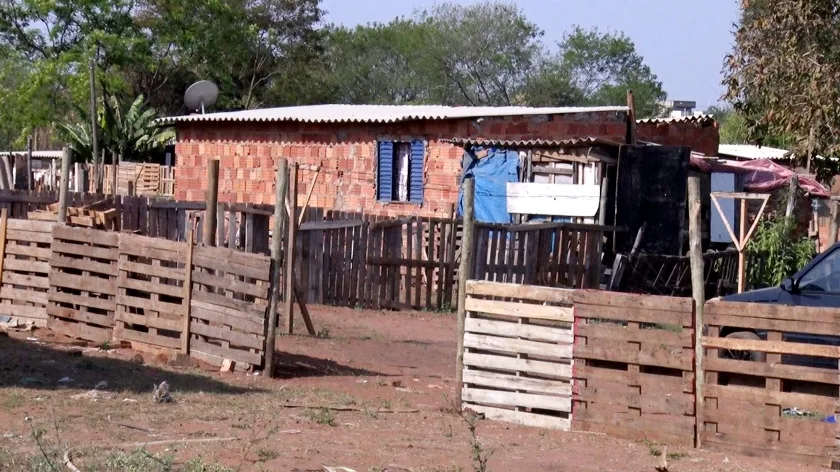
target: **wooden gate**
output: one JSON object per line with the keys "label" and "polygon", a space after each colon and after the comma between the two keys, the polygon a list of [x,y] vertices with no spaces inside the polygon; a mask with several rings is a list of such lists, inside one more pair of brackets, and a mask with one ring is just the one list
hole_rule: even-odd
{"label": "wooden gate", "polygon": [[482,413],[488,418],[527,425],[569,430],[571,407],[572,343],[573,337],[572,292],[568,290],[477,281],[468,281],[467,289],[464,347],[464,362],[462,400],[463,407]]}

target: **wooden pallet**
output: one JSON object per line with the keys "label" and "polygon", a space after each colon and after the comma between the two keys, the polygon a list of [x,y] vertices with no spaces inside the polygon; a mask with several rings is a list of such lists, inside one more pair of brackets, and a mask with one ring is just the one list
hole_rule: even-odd
{"label": "wooden pallet", "polygon": [[245,253],[227,248],[197,246],[193,248],[192,263],[192,288],[190,311],[190,355],[219,366],[226,359],[254,366],[262,366],[265,349],[265,336],[270,258],[262,255]]}
{"label": "wooden pallet", "polygon": [[111,342],[116,308],[118,245],[119,233],[56,225],[53,229],[52,256],[50,260],[48,315],[47,326],[52,330],[65,335],[98,343]]}
{"label": "wooden pallet", "polygon": [[[826,417],[833,417],[840,407],[840,381],[835,360],[831,368],[810,367],[818,358],[840,359],[840,347],[785,341],[786,333],[792,332],[815,335],[834,336],[840,331],[840,320],[837,309],[827,309],[712,301],[705,305],[704,317],[708,330],[702,341],[706,351],[703,364],[705,378],[701,438],[703,445],[712,449],[790,460],[826,467],[840,458],[838,425],[824,421]],[[724,326],[766,332],[766,340],[738,339],[719,337]],[[732,353],[765,353],[766,362],[734,359]]]}
{"label": "wooden pallet", "polygon": [[4,215],[0,228],[0,237],[5,239],[0,252],[2,279],[2,286],[0,290],[0,315],[12,316],[12,320],[22,323],[31,322],[36,326],[44,328],[47,324],[47,313],[46,308],[49,285],[50,259],[50,247],[52,239],[52,223],[14,219],[6,219]]}
{"label": "wooden pallet", "polygon": [[162,348],[172,350],[181,350],[184,335],[184,319],[188,310],[185,283],[187,272],[185,266],[188,247],[186,243],[126,234],[121,234],[119,244],[119,273],[116,300],[117,307],[114,339],[125,340],[150,349]]}
{"label": "wooden pallet", "polygon": [[594,431],[634,440],[663,441],[672,444],[690,446],[694,443],[694,397],[693,304],[691,299],[594,291],[577,291],[575,297],[575,361],[572,429],[583,431]]}
{"label": "wooden pallet", "polygon": [[[461,393],[463,408],[482,413],[488,418],[521,424],[569,431],[571,418],[572,332],[572,291],[541,287],[525,291],[519,285],[476,281],[468,281],[466,302],[467,316],[465,322],[463,388]],[[492,299],[502,295],[506,300]],[[552,306],[544,305],[550,301]]]}

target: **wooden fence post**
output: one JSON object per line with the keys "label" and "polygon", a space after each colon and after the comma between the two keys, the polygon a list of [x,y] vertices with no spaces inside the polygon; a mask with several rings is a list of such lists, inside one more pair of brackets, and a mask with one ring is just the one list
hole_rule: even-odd
{"label": "wooden fence post", "polygon": [[703,321],[703,312],[705,300],[704,262],[702,252],[702,235],[700,177],[697,173],[691,173],[688,178],[689,230],[689,246],[692,288],[694,303],[694,351],[695,356],[694,371],[695,413],[695,447],[701,448],[701,433],[703,426],[703,396],[702,389],[704,381],[703,368],[703,357],[704,353],[702,345]]}
{"label": "wooden fence post", "polygon": [[190,341],[190,317],[191,309],[192,263],[194,240],[194,225],[191,221],[186,235],[187,245],[187,250],[185,264],[184,295],[184,312],[183,329],[181,343],[182,350],[185,355],[189,355]]}
{"label": "wooden fence post", "polygon": [[829,224],[829,231],[827,243],[828,247],[829,247],[836,243],[838,239],[838,201],[831,199],[833,200],[829,200],[830,211]]}
{"label": "wooden fence post", "polygon": [[67,212],[67,196],[69,181],[69,176],[70,162],[72,155],[70,148],[66,146],[63,149],[61,163],[61,170],[59,194],[58,223],[63,225],[66,224]]}
{"label": "wooden fence post", "polygon": [[219,169],[219,160],[212,159],[207,161],[207,183],[205,199],[206,204],[204,213],[203,236],[205,246],[215,246],[217,219],[218,189]]}
{"label": "wooden fence post", "polygon": [[274,375],[274,360],[278,306],[279,302],[281,269],[280,262],[280,256],[282,240],[281,236],[286,212],[284,207],[288,183],[287,162],[285,158],[279,158],[277,166],[275,194],[274,226],[271,241],[271,257],[272,261],[269,288],[268,320],[265,351],[265,374],[271,379]]}
{"label": "wooden fence post", "polygon": [[27,137],[27,161],[26,165],[27,177],[26,176],[27,184],[27,190],[33,190],[34,184],[33,186],[32,163],[32,137],[31,135]]}
{"label": "wooden fence post", "polygon": [[461,258],[459,270],[457,325],[456,381],[456,405],[460,411],[461,405],[461,391],[463,387],[463,366],[464,346],[466,285],[472,271],[472,263],[474,231],[474,195],[475,183],[473,178],[466,178],[463,184],[463,202],[464,206],[463,225],[463,236],[461,248]]}
{"label": "wooden fence post", "polygon": [[295,276],[294,271],[295,253],[295,243],[297,228],[297,218],[295,213],[297,205],[297,187],[298,165],[294,162],[290,167],[288,193],[289,213],[287,221],[287,240],[285,256],[285,269],[284,312],[286,317],[288,334],[293,334],[294,326],[294,320],[293,313],[295,294]]}

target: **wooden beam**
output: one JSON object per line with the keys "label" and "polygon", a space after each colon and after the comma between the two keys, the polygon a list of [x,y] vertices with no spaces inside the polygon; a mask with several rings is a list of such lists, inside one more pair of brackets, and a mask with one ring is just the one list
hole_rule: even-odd
{"label": "wooden beam", "polygon": [[722,220],[726,229],[732,240],[739,252],[741,249],[739,239],[735,235],[734,231],[728,221],[725,214],[720,206],[720,205],[714,192],[711,195],[711,200]]}
{"label": "wooden beam", "polygon": [[839,203],[834,200],[830,200],[829,203],[830,210],[829,217],[829,224],[828,245],[829,247],[837,242],[838,232],[838,207]]}
{"label": "wooden beam", "polygon": [[470,277],[472,270],[474,227],[474,200],[475,184],[474,179],[468,178],[463,182],[464,201],[463,230],[460,266],[459,271],[457,329],[456,374],[456,401],[459,411],[461,407],[461,393],[463,389],[464,349],[464,340],[466,311],[467,281]]}
{"label": "wooden beam", "polygon": [[572,169],[560,168],[551,167],[545,166],[536,166],[532,168],[532,173],[535,174],[563,175],[569,176],[573,175]]}
{"label": "wooden beam", "polygon": [[735,192],[711,192],[710,196],[721,198],[727,198],[747,200],[761,200],[768,196],[767,194],[757,193]]}
{"label": "wooden beam", "polygon": [[271,268],[269,290],[268,322],[265,351],[265,374],[271,378],[275,375],[274,362],[276,337],[276,330],[278,318],[278,307],[279,303],[281,271],[280,258],[282,240],[281,236],[286,214],[284,206],[286,199],[288,181],[287,162],[286,158],[280,158],[277,163],[274,220],[274,224],[271,242]]}
{"label": "wooden beam", "polygon": [[310,200],[320,172],[320,166],[315,171],[315,173],[309,187],[301,212],[298,223],[298,226],[302,224],[306,214]]}
{"label": "wooden beam", "polygon": [[634,145],[637,143],[636,126],[636,112],[634,96],[632,90],[627,90],[627,105],[629,109],[627,119],[627,134],[626,139],[628,144]]}
{"label": "wooden beam", "polygon": [[740,204],[739,240],[738,277],[738,293],[744,293],[746,284],[745,277],[746,264],[745,266],[745,245],[743,244],[746,234],[747,204],[747,199],[741,199]]}
{"label": "wooden beam", "polygon": [[695,447],[701,447],[700,433],[703,429],[703,405],[704,399],[702,392],[704,382],[703,375],[703,360],[704,350],[702,346],[703,309],[705,302],[705,296],[704,263],[702,251],[702,206],[699,175],[691,174],[688,179],[689,229],[689,249],[692,289],[692,294],[694,301],[694,333],[695,363],[694,367],[695,379],[694,391],[695,397]]}
{"label": "wooden beam", "polygon": [[205,246],[215,246],[216,238],[217,215],[219,168],[219,160],[215,159],[207,160],[207,185],[205,195],[205,206],[203,228],[203,238]]}
{"label": "wooden beam", "polygon": [[181,350],[185,355],[189,355],[190,343],[191,293],[192,289],[192,261],[194,241],[194,222],[190,222],[186,235],[187,245],[187,249],[185,263],[185,276],[183,288],[184,292],[183,303],[183,317],[181,345]]}
{"label": "wooden beam", "polygon": [[67,197],[69,182],[69,177],[70,161],[72,157],[72,153],[69,147],[65,146],[63,150],[61,162],[61,172],[59,194],[58,217],[58,223],[63,225],[67,224],[66,220],[67,216]]}
{"label": "wooden beam", "polygon": [[297,218],[295,212],[297,204],[297,187],[298,167],[296,163],[290,166],[289,180],[288,203],[290,210],[288,218],[287,228],[285,260],[285,268],[284,313],[286,317],[288,334],[293,334],[294,330],[294,320],[293,315],[295,275],[294,269],[295,257],[295,242],[297,230]]}

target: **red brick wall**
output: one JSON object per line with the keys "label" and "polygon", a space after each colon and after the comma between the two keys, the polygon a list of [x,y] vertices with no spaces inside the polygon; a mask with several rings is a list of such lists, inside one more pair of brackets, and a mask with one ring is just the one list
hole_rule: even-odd
{"label": "red brick wall", "polygon": [[[220,159],[219,201],[274,204],[275,159],[284,156],[292,162],[322,166],[309,206],[346,211],[363,211],[374,214],[432,216],[445,216],[457,199],[463,149],[440,140],[458,137],[478,137],[492,139],[561,139],[596,136],[623,142],[626,129],[625,114],[611,111],[547,116],[488,118],[479,121],[471,120],[423,121],[395,124],[232,123],[182,123],[177,126],[176,163],[176,198],[180,200],[203,200],[206,181],[206,160]],[[425,139],[426,145],[423,206],[405,203],[379,203],[375,198],[376,143],[379,138],[399,140]],[[315,172],[302,169],[299,173],[299,201],[303,200]]]}
{"label": "red brick wall", "polygon": [[637,139],[652,142],[663,145],[684,146],[690,146],[693,151],[702,153],[708,156],[716,156],[718,152],[719,140],[719,132],[716,121],[711,120],[705,121],[681,121],[659,122],[645,122],[637,123]]}

